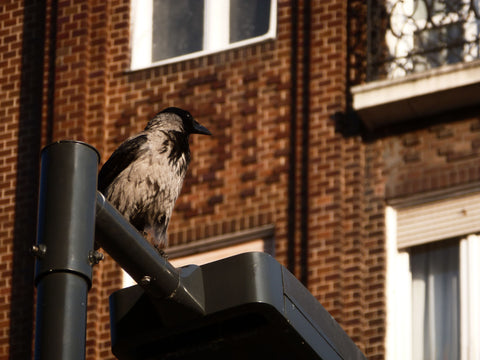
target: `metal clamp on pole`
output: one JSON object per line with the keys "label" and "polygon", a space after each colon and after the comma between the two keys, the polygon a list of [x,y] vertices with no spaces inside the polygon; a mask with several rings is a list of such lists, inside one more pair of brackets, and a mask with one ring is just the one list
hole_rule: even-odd
{"label": "metal clamp on pole", "polygon": [[35,342],[35,359],[85,359],[86,320],[87,306],[87,294],[92,282],[92,257],[95,226],[95,209],[99,153],[88,144],[74,141],[60,141],[43,148],[41,159],[41,171],[37,234],[37,242],[31,250],[36,257],[35,283],[38,288]]}
{"label": "metal clamp on pole", "polygon": [[101,193],[97,192],[96,220],[97,242],[146,292],[157,298],[170,300],[197,314],[205,314],[203,281],[200,268],[195,266],[179,269],[174,267],[162,256],[157,251],[105,198]]}

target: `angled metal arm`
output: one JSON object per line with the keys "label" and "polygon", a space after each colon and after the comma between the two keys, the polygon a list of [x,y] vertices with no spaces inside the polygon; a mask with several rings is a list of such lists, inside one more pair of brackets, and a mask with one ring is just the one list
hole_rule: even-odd
{"label": "angled metal arm", "polygon": [[170,299],[175,302],[198,314],[204,314],[203,282],[200,268],[194,265],[180,269],[176,269],[154,248],[105,198],[101,193],[97,191],[96,214],[96,227],[97,233],[96,240],[115,261],[141,286],[151,295],[163,299]]}

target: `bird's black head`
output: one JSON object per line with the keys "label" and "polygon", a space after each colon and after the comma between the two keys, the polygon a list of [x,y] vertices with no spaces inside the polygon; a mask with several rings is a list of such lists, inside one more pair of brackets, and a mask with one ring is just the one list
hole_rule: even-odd
{"label": "bird's black head", "polygon": [[211,132],[205,127],[197,122],[189,112],[185,110],[175,107],[168,107],[160,112],[159,114],[164,114],[169,113],[177,115],[182,119],[184,130],[189,134],[198,134],[211,135]]}

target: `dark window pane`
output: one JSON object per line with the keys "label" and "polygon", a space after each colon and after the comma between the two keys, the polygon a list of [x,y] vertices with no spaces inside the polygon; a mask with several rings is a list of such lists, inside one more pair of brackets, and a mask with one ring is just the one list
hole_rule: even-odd
{"label": "dark window pane", "polygon": [[263,35],[267,33],[269,28],[270,12],[271,0],[231,0],[230,7],[230,43],[236,42],[247,39]]}
{"label": "dark window pane", "polygon": [[202,50],[203,40],[204,0],[153,0],[153,9],[152,60],[153,62],[183,55]]}
{"label": "dark window pane", "polygon": [[425,70],[447,64],[451,64],[461,62],[465,56],[464,51],[464,46],[465,42],[464,38],[463,23],[456,22],[429,29],[425,29],[414,34],[414,40],[415,50],[419,55],[415,57],[416,61],[415,65],[420,70]]}

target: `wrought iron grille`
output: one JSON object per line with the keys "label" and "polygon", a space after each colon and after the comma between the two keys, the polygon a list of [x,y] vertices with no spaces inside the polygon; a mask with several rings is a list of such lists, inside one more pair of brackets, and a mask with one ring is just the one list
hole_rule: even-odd
{"label": "wrought iron grille", "polygon": [[369,0],[367,25],[368,29],[367,52],[367,81],[389,78],[396,78],[449,64],[472,61],[480,58],[480,0]]}

